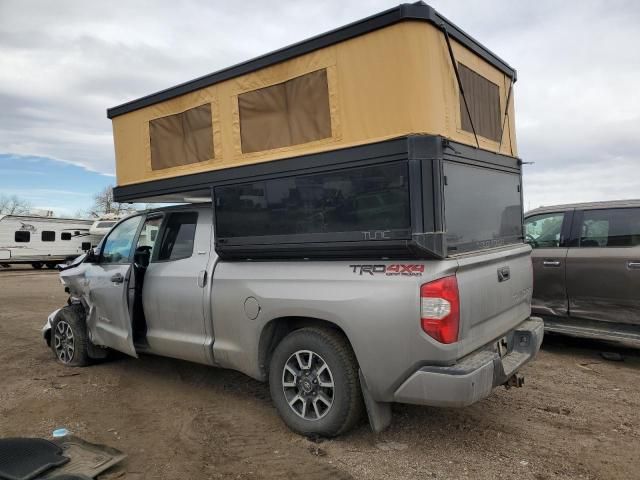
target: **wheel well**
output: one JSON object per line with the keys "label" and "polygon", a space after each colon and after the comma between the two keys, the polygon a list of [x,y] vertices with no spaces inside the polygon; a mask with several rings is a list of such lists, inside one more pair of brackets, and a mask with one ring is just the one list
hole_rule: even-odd
{"label": "wheel well", "polygon": [[350,346],[351,344],[345,332],[337,325],[328,321],[311,317],[296,317],[293,316],[277,318],[272,320],[266,324],[261,333],[258,349],[260,375],[265,382],[268,377],[269,365],[272,354],[276,347],[284,337],[293,331],[301,328],[310,327],[321,327],[331,329],[340,333],[346,338]]}

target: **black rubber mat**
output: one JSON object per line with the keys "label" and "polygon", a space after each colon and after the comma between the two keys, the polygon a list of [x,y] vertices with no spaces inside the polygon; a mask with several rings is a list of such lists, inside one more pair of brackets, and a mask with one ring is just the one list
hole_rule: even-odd
{"label": "black rubber mat", "polygon": [[62,465],[69,461],[69,458],[62,455],[63,449],[59,446],[47,440],[38,438],[8,438],[4,439],[0,439],[0,479],[5,480],[30,480],[52,468]]}
{"label": "black rubber mat", "polygon": [[48,477],[48,480],[93,480],[89,477],[83,475],[63,474],[64,475],[60,475],[53,477]]}

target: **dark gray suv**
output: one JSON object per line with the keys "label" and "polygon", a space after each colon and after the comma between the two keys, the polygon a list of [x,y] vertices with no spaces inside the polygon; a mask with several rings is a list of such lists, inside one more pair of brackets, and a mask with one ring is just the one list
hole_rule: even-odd
{"label": "dark gray suv", "polygon": [[533,248],[532,259],[534,272],[533,313],[544,318],[546,330],[575,336],[603,339],[640,347],[640,200],[627,200],[542,207],[525,213],[526,240]]}

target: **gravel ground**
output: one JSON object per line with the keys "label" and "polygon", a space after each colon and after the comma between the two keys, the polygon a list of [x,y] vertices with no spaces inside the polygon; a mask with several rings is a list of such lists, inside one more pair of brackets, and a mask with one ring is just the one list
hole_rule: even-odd
{"label": "gravel ground", "polygon": [[[394,407],[394,424],[383,434],[373,435],[365,423],[340,439],[313,442],[291,433],[280,421],[271,402],[266,386],[235,372],[206,367],[175,360],[146,356],[139,359],[120,358],[79,370],[57,365],[39,334],[47,315],[67,300],[55,273],[16,267],[0,270],[0,436],[49,436],[54,428],[64,426],[88,441],[107,444],[128,453],[127,460],[100,478],[142,479],[267,478],[465,479],[591,479],[640,478],[640,355],[634,351],[618,349],[603,344],[556,337],[547,338],[537,361],[525,368],[526,386],[521,389],[499,389],[489,398],[469,408],[454,410],[399,405]],[[623,354],[622,362],[605,361],[599,354],[604,350]]]}

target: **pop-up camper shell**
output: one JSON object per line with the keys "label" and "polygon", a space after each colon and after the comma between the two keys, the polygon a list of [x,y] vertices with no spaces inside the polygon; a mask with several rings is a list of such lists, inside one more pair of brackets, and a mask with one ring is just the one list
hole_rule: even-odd
{"label": "pop-up camper shell", "polygon": [[216,251],[224,258],[407,257],[443,257],[522,241],[521,163],[517,157],[512,89],[517,74],[509,65],[421,1],[400,6],[280,50],[107,110],[113,122],[117,180],[114,196],[120,202],[187,202],[212,201],[216,226]]}

